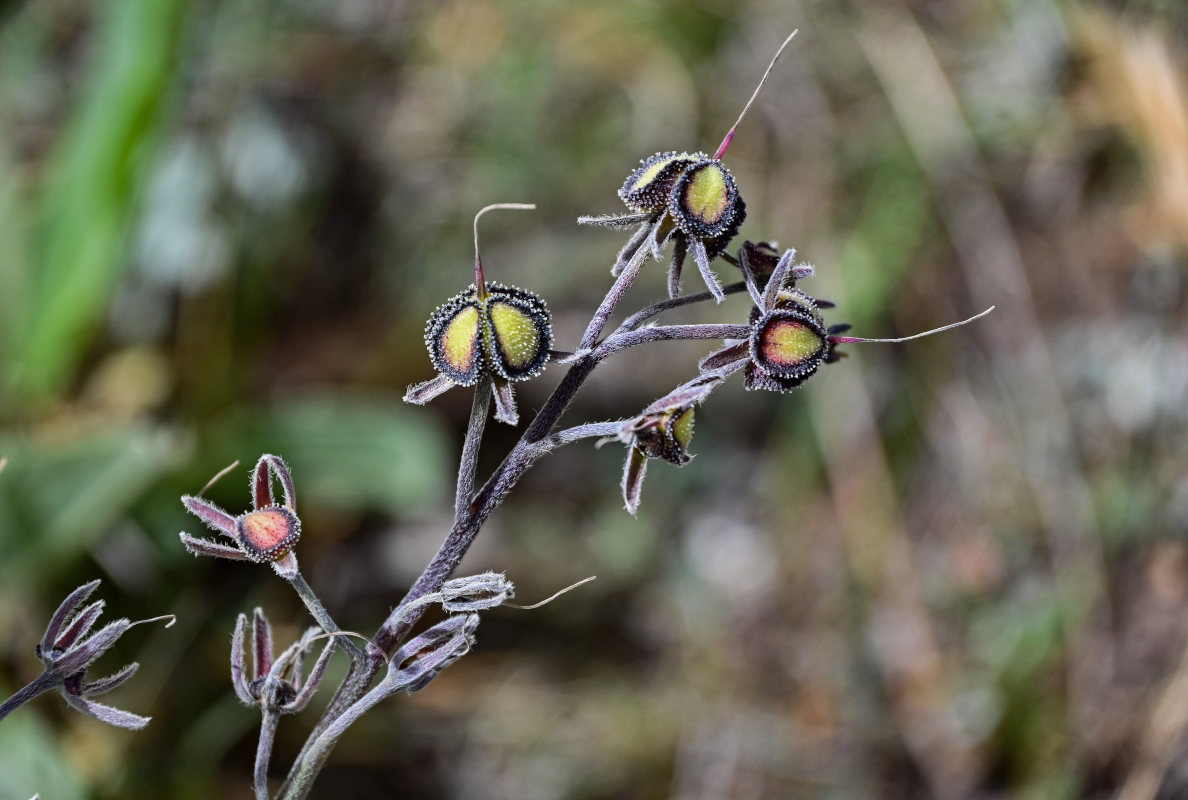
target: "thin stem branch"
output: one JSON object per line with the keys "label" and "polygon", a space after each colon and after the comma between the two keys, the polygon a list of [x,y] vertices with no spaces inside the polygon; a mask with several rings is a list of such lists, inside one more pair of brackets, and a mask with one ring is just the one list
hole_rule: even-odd
{"label": "thin stem branch", "polygon": [[341,713],[322,731],[311,738],[311,743],[295,765],[288,791],[281,795],[287,800],[305,797],[312,785],[313,781],[331,750],[346,730],[363,715],[396,691],[386,679],[373,688]]}
{"label": "thin stem branch", "polygon": [[[333,620],[317,596],[301,574],[297,572],[289,581],[317,623],[326,633],[338,633],[342,631]],[[336,643],[341,644],[350,656],[353,668],[364,660],[365,656],[356,644],[347,637],[334,637]]]}
{"label": "thin stem branch", "polygon": [[[639,328],[646,321],[666,311],[687,305],[714,299],[714,295],[710,291],[681,296],[656,303],[643,309],[629,317],[620,326],[615,333]],[[745,291],[747,287],[745,282],[739,282],[722,287],[725,295],[738,293]]]}
{"label": "thin stem branch", "polygon": [[579,344],[579,350],[593,347],[597,341],[610,316],[621,301],[637,276],[650,250],[645,242],[639,245],[630,260],[618,276],[593,316]]}
{"label": "thin stem branch", "polygon": [[2,720],[12,712],[27,702],[46,692],[54,689],[61,685],[61,680],[53,673],[46,671],[12,695],[0,705],[0,720]]}
{"label": "thin stem branch", "polygon": [[625,424],[626,420],[617,420],[583,424],[559,431],[543,440],[538,444],[548,451],[563,445],[573,443],[584,439],[595,438],[617,437]]}
{"label": "thin stem branch", "polygon": [[678,325],[649,327],[617,333],[609,337],[591,352],[591,357],[600,360],[618,351],[640,345],[658,341],[688,339],[744,339],[750,335],[751,329],[749,325],[731,324],[702,324],[700,325]]}
{"label": "thin stem branch", "polygon": [[259,739],[256,757],[254,775],[254,787],[257,800],[269,800],[268,779],[268,768],[280,716],[280,712],[276,710],[264,710],[262,715]]}
{"label": "thin stem branch", "polygon": [[484,376],[476,385],[469,422],[463,445],[458,474],[455,502],[455,519],[461,518],[469,504],[474,492],[474,487],[479,451],[492,396],[492,382],[490,377]]}

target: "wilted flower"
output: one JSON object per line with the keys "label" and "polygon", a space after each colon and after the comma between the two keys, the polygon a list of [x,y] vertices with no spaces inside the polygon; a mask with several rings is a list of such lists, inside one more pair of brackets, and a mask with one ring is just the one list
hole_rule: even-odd
{"label": "wilted flower", "polygon": [[633,514],[637,512],[642,484],[649,459],[660,458],[681,467],[691,459],[688,449],[693,434],[694,410],[723,379],[722,375],[704,374],[681,386],[651,404],[637,417],[624,423],[617,438],[629,446],[622,482],[622,490],[627,510]]}
{"label": "wilted flower", "polygon": [[[258,461],[252,476],[253,509],[234,518],[204,497],[182,496],[183,505],[211,528],[235,541],[234,547],[180,533],[179,537],[187,549],[195,555],[208,555],[237,560],[248,560],[271,564],[278,574],[288,579],[297,574],[297,561],[292,549],[301,536],[301,523],[295,512],[295,490],[290,470],[279,456],[264,454]],[[274,502],[272,482],[274,477],[280,481],[284,497],[283,505]]]}
{"label": "wilted flower", "polygon": [[422,689],[446,668],[467,653],[476,640],[474,635],[479,623],[479,614],[471,613],[454,615],[428,629],[402,646],[393,656],[389,663],[387,675],[381,685],[385,693],[403,692],[412,693]]}
{"label": "wilted flower", "polygon": [[135,730],[146,726],[151,719],[95,702],[92,698],[109,692],[126,682],[137,671],[139,664],[134,661],[107,677],[89,681],[85,678],[87,668],[110,648],[128,630],[137,624],[165,619],[174,620],[171,616],[133,622],[125,618],[113,621],[91,635],[91,630],[104,608],[104,600],[97,601],[79,609],[99,585],[100,580],[94,580],[74,590],[55,611],[35,652],[45,667],[45,674],[70,706],[80,712],[111,725]]}
{"label": "wilted flower", "polygon": [[313,639],[322,633],[322,629],[315,626],[306,630],[301,639],[288,647],[279,657],[274,660],[271,627],[261,608],[255,608],[253,615],[251,634],[253,659],[252,676],[249,681],[247,674],[245,639],[247,628],[247,616],[239,614],[232,642],[231,663],[232,682],[238,698],[246,705],[260,707],[263,711],[290,714],[303,710],[318,688],[334,649],[334,642],[330,641],[324,646],[307,679],[303,679],[303,664]]}

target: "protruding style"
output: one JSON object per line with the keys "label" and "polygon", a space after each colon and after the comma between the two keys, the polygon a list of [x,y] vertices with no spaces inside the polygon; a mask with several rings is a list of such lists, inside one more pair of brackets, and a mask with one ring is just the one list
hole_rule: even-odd
{"label": "protruding style", "polygon": [[705,372],[722,370],[731,366],[745,366],[745,388],[782,392],[791,391],[815,374],[821,365],[838,361],[844,354],[837,351],[837,345],[866,342],[902,342],[961,326],[988,314],[992,307],[966,320],[911,336],[893,339],[872,339],[840,335],[851,327],[846,324],[827,326],[820,312],[821,308],[833,308],[833,303],[815,298],[796,287],[796,281],[813,275],[812,265],[795,263],[795,249],[786,250],[772,268],[770,262],[774,249],[771,245],[746,242],[739,252],[738,263],[742,270],[749,291],[756,303],[751,315],[751,332],[747,341],[733,342],[702,360],[701,367]]}

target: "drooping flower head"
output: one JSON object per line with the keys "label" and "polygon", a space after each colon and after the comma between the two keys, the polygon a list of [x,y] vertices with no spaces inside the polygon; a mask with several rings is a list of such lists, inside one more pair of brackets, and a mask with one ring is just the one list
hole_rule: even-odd
{"label": "drooping flower head", "polygon": [[640,499],[640,494],[649,459],[659,458],[681,467],[690,460],[689,448],[694,430],[694,410],[724,378],[724,374],[703,374],[673,390],[644,409],[639,416],[625,422],[616,438],[629,446],[622,482],[622,489],[626,508],[632,514],[636,513]]}

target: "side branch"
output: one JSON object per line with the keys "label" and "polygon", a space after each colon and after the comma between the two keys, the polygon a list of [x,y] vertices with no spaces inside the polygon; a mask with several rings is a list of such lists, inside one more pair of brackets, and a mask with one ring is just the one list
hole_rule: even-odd
{"label": "side branch", "polygon": [[[666,311],[687,305],[714,299],[714,295],[710,291],[681,296],[656,303],[643,309],[629,317],[621,324],[616,332],[634,330],[638,328],[648,320]],[[723,294],[727,295],[739,293],[747,290],[746,282],[738,282],[723,287]]]}

